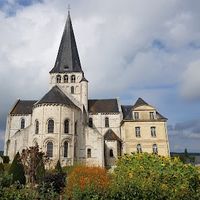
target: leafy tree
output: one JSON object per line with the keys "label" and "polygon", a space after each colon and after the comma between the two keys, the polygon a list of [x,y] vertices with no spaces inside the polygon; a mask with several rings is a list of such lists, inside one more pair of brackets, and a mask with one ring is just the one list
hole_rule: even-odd
{"label": "leafy tree", "polygon": [[19,152],[15,155],[15,156],[13,161],[9,170],[9,174],[12,174],[12,179],[13,183],[18,182],[21,184],[25,185],[26,181],[24,169],[23,165],[22,165]]}
{"label": "leafy tree", "polygon": [[56,165],[55,168],[56,172],[59,173],[63,173],[62,166],[61,168],[60,160],[58,160]]}

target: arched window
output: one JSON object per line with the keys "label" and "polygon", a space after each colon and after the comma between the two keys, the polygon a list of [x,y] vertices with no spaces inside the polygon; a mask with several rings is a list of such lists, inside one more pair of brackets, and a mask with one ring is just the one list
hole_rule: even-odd
{"label": "arched window", "polygon": [[54,122],[51,118],[48,122],[48,133],[53,133],[54,131]]}
{"label": "arched window", "polygon": [[109,127],[109,118],[107,116],[105,119],[105,127]]}
{"label": "arched window", "polygon": [[156,127],[151,127],[151,135],[152,137],[156,137]]}
{"label": "arched window", "polygon": [[87,150],[87,158],[91,158],[91,149],[89,147]]}
{"label": "arched window", "polygon": [[158,154],[158,148],[156,144],[153,144],[153,152],[154,154]]}
{"label": "arched window", "polygon": [[75,75],[72,75],[71,78],[71,83],[75,83]]}
{"label": "arched window", "polygon": [[35,134],[38,134],[39,132],[39,121],[37,119],[35,122]]}
{"label": "arched window", "polygon": [[89,120],[89,124],[88,122],[89,127],[93,127],[93,120],[90,116]]}
{"label": "arched window", "polygon": [[57,83],[61,83],[61,76],[59,75],[56,76]]}
{"label": "arched window", "polygon": [[77,135],[77,122],[76,120],[74,127],[74,134]]}
{"label": "arched window", "polygon": [[74,94],[74,86],[72,86],[71,89],[71,94]]}
{"label": "arched window", "polygon": [[21,122],[20,128],[23,129],[25,128],[25,119],[23,118],[22,117]]}
{"label": "arched window", "polygon": [[64,83],[68,83],[68,75],[64,75]]}
{"label": "arched window", "polygon": [[66,140],[64,143],[64,157],[68,157],[68,142]]}
{"label": "arched window", "polygon": [[137,144],[137,153],[142,153],[142,149],[141,144]]}
{"label": "arched window", "polygon": [[47,156],[49,157],[53,157],[53,143],[52,142],[48,142],[47,145]]}
{"label": "arched window", "polygon": [[67,118],[64,122],[64,133],[69,133],[69,120]]}
{"label": "arched window", "polygon": [[110,150],[109,154],[110,152],[110,157],[114,157],[113,150],[114,149],[110,149]]}

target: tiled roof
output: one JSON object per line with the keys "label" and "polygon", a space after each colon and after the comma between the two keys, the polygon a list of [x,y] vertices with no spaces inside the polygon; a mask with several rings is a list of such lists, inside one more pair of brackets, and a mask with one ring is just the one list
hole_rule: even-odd
{"label": "tiled roof", "polygon": [[110,129],[105,133],[104,138],[104,140],[114,140],[123,141],[112,131],[114,130]]}
{"label": "tiled roof", "polygon": [[134,108],[145,105],[150,105],[141,98],[138,98],[138,100],[136,102],[133,106],[133,108]]}
{"label": "tiled roof", "polygon": [[91,113],[115,113],[119,112],[118,104],[117,99],[92,99],[88,100],[88,112]]}

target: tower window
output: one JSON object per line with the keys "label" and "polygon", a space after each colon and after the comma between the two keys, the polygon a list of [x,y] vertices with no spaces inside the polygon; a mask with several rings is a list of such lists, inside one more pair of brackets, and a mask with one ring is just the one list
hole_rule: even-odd
{"label": "tower window", "polygon": [[89,120],[89,124],[88,122],[89,127],[91,127],[92,129],[93,125],[93,120],[90,116]]}
{"label": "tower window", "polygon": [[137,153],[142,153],[142,149],[141,144],[137,144]]}
{"label": "tower window", "polygon": [[53,157],[53,143],[52,142],[48,142],[47,145],[47,156],[49,157]]}
{"label": "tower window", "polygon": [[156,127],[151,127],[151,135],[152,137],[156,137]]}
{"label": "tower window", "polygon": [[38,134],[39,132],[39,121],[37,119],[35,122],[35,134]]}
{"label": "tower window", "polygon": [[57,83],[61,83],[61,76],[59,75],[56,76]]}
{"label": "tower window", "polygon": [[64,157],[68,157],[68,142],[66,140],[64,143]]}
{"label": "tower window", "polygon": [[74,86],[72,86],[71,89],[71,94],[74,94]]}
{"label": "tower window", "polygon": [[22,117],[21,122],[20,128],[23,129],[25,128],[25,118],[24,120]]}
{"label": "tower window", "polygon": [[139,119],[139,112],[134,112],[134,119],[137,120]]}
{"label": "tower window", "polygon": [[158,154],[158,148],[156,144],[153,144],[153,154]]}
{"label": "tower window", "polygon": [[68,75],[64,75],[64,83],[68,83]]}
{"label": "tower window", "polygon": [[75,79],[76,79],[74,74],[73,76],[72,74],[71,79],[71,83],[75,83]]}
{"label": "tower window", "polygon": [[114,149],[110,149],[109,154],[110,152],[110,157],[114,157],[113,150]]}
{"label": "tower window", "polygon": [[48,133],[53,133],[54,131],[54,122],[51,118],[48,122]]}
{"label": "tower window", "polygon": [[151,112],[149,113],[151,121],[153,119],[155,119],[154,114],[154,112]]}
{"label": "tower window", "polygon": [[89,147],[87,150],[87,158],[91,158],[91,149]]}
{"label": "tower window", "polygon": [[105,127],[109,127],[109,118],[107,116],[105,119]]}
{"label": "tower window", "polygon": [[68,119],[64,121],[64,133],[69,133],[69,120]]}
{"label": "tower window", "polygon": [[135,133],[136,137],[141,137],[140,127],[135,127]]}

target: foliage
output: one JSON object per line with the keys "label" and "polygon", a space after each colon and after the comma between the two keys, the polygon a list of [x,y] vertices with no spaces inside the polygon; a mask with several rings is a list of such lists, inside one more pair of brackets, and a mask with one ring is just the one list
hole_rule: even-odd
{"label": "foliage", "polygon": [[168,200],[178,200],[176,199],[186,200],[190,199],[191,200],[199,199],[200,189],[200,183],[199,174],[198,170],[194,167],[190,165],[185,165],[177,158],[172,159],[155,155],[145,153],[143,154],[138,154],[128,155],[124,156],[118,160],[117,165],[114,171],[114,175],[112,183],[112,187],[110,189],[110,195],[109,199],[129,199],[158,200],[163,199]]}
{"label": "foliage", "polygon": [[1,156],[3,160],[3,163],[9,163],[10,161],[9,156],[2,156],[4,155]]}
{"label": "foliage", "polygon": [[10,175],[4,172],[4,174],[3,172],[0,176],[0,188],[9,187],[11,186],[12,182],[12,175]]}
{"label": "foliage", "polygon": [[109,185],[109,177],[105,169],[98,167],[77,166],[70,174],[68,178],[68,182],[67,189],[68,198],[77,199],[83,199],[81,200],[88,199],[99,199],[103,198]]}
{"label": "foliage", "polygon": [[55,168],[56,172],[59,173],[63,173],[62,168],[60,162],[60,160],[58,160],[56,165]]}
{"label": "foliage", "polygon": [[38,183],[42,181],[45,176],[46,171],[45,170],[45,166],[42,158],[38,164],[38,168],[37,166],[35,174],[36,176],[36,182]]}
{"label": "foliage", "polygon": [[9,174],[12,174],[12,179],[13,183],[18,182],[19,182],[19,183],[24,185],[26,182],[25,174],[23,166],[21,162],[19,151],[15,156],[13,161],[9,170]]}
{"label": "foliage", "polygon": [[182,162],[186,164],[189,163],[193,163],[194,165],[195,161],[195,157],[190,155],[189,154],[187,150],[187,147],[184,151],[184,154],[179,155],[179,157]]}
{"label": "foliage", "polygon": [[5,171],[3,163],[0,163],[0,173],[3,173]]}

